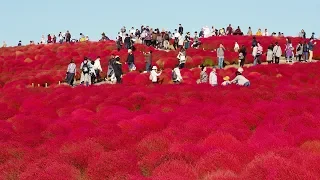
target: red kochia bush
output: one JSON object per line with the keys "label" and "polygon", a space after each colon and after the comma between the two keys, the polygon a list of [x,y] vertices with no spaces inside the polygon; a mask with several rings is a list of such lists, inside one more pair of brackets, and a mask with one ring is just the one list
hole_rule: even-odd
{"label": "red kochia bush", "polygon": [[153,179],[161,180],[162,179],[178,179],[185,180],[196,179],[196,174],[193,167],[183,161],[179,161],[173,160],[164,163],[157,167],[153,172]]}
{"label": "red kochia bush", "polygon": [[277,155],[273,153],[270,153],[259,156],[257,156],[252,162],[247,165],[246,170],[242,173],[243,178],[248,179],[289,179],[287,180],[294,179],[317,179],[317,176],[303,167],[302,168],[300,164],[296,164]]}
{"label": "red kochia bush", "polygon": [[136,165],[137,163],[135,156],[133,156],[131,152],[123,151],[117,151],[113,152],[107,152],[103,153],[99,156],[93,158],[89,165],[88,170],[88,177],[93,180],[109,179],[113,179],[117,176],[123,176],[129,174],[137,174],[138,170]]}

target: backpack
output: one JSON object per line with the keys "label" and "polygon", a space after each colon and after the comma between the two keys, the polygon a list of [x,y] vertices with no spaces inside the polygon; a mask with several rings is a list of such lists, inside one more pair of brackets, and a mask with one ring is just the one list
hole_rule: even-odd
{"label": "backpack", "polygon": [[297,49],[297,51],[300,51],[301,49],[301,45],[299,45]]}
{"label": "backpack", "polygon": [[176,73],[175,70],[173,70],[172,74],[172,78],[174,82],[177,78],[178,78]]}
{"label": "backpack", "polygon": [[90,69],[89,71],[88,60],[87,62],[83,64],[82,68],[82,72],[85,74],[89,73]]}

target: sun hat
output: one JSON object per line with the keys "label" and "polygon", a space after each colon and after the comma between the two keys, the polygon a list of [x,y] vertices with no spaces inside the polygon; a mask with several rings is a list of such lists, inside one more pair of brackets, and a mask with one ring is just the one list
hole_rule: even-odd
{"label": "sun hat", "polygon": [[157,66],[153,66],[152,69],[153,70],[157,70]]}
{"label": "sun hat", "polygon": [[243,71],[243,68],[239,67],[237,71],[241,73],[243,73],[244,69]]}
{"label": "sun hat", "polygon": [[222,79],[225,81],[229,81],[230,79],[230,77],[228,76],[226,76]]}

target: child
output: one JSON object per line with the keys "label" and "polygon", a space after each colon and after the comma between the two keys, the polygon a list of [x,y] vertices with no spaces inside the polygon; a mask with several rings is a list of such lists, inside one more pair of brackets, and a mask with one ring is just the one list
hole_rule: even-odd
{"label": "child", "polygon": [[223,78],[224,82],[223,81],[221,85],[224,86],[230,85],[232,83],[228,80],[230,80],[230,77],[228,76],[226,76]]}

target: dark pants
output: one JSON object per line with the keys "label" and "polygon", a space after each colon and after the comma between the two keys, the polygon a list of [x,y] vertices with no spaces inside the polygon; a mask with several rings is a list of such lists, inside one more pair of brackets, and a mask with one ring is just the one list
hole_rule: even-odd
{"label": "dark pants", "polygon": [[278,64],[279,64],[280,60],[280,57],[275,57],[275,63]]}
{"label": "dark pants", "polygon": [[146,71],[149,72],[151,71],[151,63],[147,62],[146,65]]}
{"label": "dark pants", "polygon": [[186,63],[182,63],[180,64],[179,65],[179,69],[180,69],[184,68],[185,64]]}
{"label": "dark pants", "polygon": [[240,67],[243,67],[245,63],[245,58],[243,59],[241,59],[240,63]]}
{"label": "dark pants", "polygon": [[97,82],[99,82],[101,78],[100,74],[100,70],[95,70]]}
{"label": "dark pants", "polygon": [[151,40],[145,40],[145,44],[148,46],[152,45],[151,44]]}
{"label": "dark pants", "polygon": [[121,76],[121,75],[115,75],[117,80],[117,84],[121,84],[122,81]]}
{"label": "dark pants", "polygon": [[73,86],[74,79],[75,75],[75,73],[67,73],[67,77],[66,80],[69,85]]}
{"label": "dark pants", "polygon": [[297,60],[301,61],[302,59],[302,54],[300,54],[296,56],[296,60]]}

